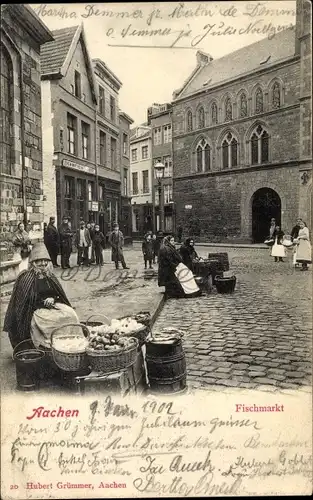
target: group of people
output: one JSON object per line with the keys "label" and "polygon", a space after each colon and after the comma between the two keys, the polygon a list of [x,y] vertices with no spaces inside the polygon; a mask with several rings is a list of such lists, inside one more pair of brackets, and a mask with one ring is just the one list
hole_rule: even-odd
{"label": "group of people", "polygon": [[[290,236],[290,242],[293,243],[293,264],[295,265],[302,264],[301,271],[308,271],[308,264],[311,263],[311,248],[309,231],[305,222],[299,217],[296,224],[292,229]],[[268,241],[274,242],[271,251],[271,256],[275,258],[275,262],[283,262],[283,260],[286,256],[286,245],[283,244],[286,236],[284,232],[277,223],[275,218],[271,218]]]}
{"label": "group of people", "polygon": [[[64,216],[59,229],[55,226],[55,217],[50,217],[49,224],[46,224],[44,230],[44,241],[52,263],[54,267],[60,267],[57,262],[58,255],[61,254],[61,265],[62,269],[70,268],[70,259],[73,243],[77,249],[77,264],[79,267],[84,265],[88,267],[92,264],[104,266],[103,251],[106,246],[106,240],[104,234],[100,230],[100,226],[92,221],[85,224],[85,221],[80,220],[79,228],[75,231],[73,231],[67,216]],[[114,224],[113,229],[108,238],[108,242],[112,250],[112,261],[114,261],[117,270],[119,266],[120,261],[124,269],[127,268],[123,253],[124,238],[122,233],[119,229],[118,224]]]}

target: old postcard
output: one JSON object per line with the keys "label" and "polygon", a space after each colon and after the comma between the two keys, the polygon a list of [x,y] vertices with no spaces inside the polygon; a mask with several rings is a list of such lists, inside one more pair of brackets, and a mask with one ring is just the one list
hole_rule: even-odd
{"label": "old postcard", "polygon": [[1,298],[1,498],[8,500],[306,495],[312,494],[312,108],[311,3],[307,1],[138,2],[1,5],[1,219],[0,224]]}

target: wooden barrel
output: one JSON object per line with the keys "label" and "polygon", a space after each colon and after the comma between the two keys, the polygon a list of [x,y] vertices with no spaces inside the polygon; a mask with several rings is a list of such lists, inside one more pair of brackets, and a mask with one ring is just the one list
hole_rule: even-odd
{"label": "wooden barrel", "polygon": [[151,391],[166,394],[177,393],[186,390],[186,361],[181,339],[167,340],[169,341],[159,340],[152,340],[146,344],[146,354],[147,374]]}
{"label": "wooden barrel", "polygon": [[208,256],[209,259],[213,259],[218,260],[219,264],[218,270],[223,271],[229,271],[229,262],[228,253],[224,253],[222,252],[220,253],[209,253]]}

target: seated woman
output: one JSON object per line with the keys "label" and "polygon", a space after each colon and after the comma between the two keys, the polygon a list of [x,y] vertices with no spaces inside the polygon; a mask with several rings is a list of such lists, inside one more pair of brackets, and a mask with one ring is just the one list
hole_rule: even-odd
{"label": "seated woman", "polygon": [[201,295],[201,292],[194,279],[192,272],[183,264],[181,256],[175,247],[174,242],[175,241],[173,236],[166,236],[162,241],[159,252],[158,265],[159,263],[158,272],[158,286],[165,286],[166,297],[169,298],[193,297]]}
{"label": "seated woman", "polygon": [[33,248],[30,259],[30,268],[20,273],[15,283],[4,321],[4,326],[3,330],[8,333],[11,344],[13,348],[19,343],[24,340],[31,340],[36,347],[50,348],[51,344],[51,334],[54,329],[62,325],[72,323],[80,323],[76,313],[72,308],[58,279],[53,275],[50,258],[43,242],[40,242]]}
{"label": "seated woman", "polygon": [[184,244],[182,245],[180,249],[180,253],[182,258],[182,262],[192,271],[193,271],[193,261],[197,259],[199,259],[199,257],[194,247],[194,240],[191,238],[187,238]]}

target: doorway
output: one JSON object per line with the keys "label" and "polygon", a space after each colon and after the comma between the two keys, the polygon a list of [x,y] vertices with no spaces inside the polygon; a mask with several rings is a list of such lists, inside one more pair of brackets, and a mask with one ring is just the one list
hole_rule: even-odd
{"label": "doorway", "polygon": [[278,225],[281,225],[281,201],[279,195],[273,190],[269,188],[261,188],[254,193],[252,200],[252,237],[254,243],[263,243],[268,236],[271,218],[275,218]]}

